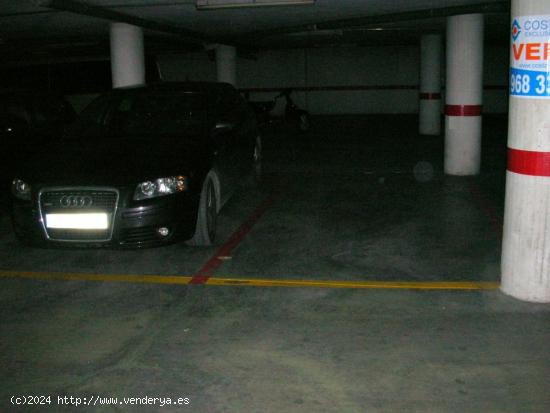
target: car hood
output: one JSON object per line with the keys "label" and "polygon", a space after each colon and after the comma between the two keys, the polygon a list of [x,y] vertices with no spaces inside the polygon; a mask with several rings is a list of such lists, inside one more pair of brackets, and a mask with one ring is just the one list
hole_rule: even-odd
{"label": "car hood", "polygon": [[166,176],[185,175],[196,169],[200,165],[209,162],[207,151],[204,145],[199,144],[199,138],[183,140],[169,139],[160,139],[155,141],[138,139],[119,139],[110,141],[102,140],[90,140],[86,142],[64,141],[35,148],[27,153],[24,160],[17,169],[18,176],[30,182],[51,185],[125,185]]}

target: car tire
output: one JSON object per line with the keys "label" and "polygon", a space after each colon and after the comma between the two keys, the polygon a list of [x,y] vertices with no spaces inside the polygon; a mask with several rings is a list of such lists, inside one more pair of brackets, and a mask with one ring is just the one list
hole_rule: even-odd
{"label": "car tire", "polygon": [[218,202],[216,189],[214,180],[209,173],[206,178],[202,187],[197,216],[197,220],[194,234],[192,238],[187,241],[187,245],[194,246],[211,246],[214,241],[216,233],[217,215]]}

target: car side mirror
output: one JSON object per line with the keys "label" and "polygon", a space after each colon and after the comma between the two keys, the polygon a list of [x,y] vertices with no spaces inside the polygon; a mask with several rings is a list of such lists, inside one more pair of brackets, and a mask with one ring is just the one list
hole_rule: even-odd
{"label": "car side mirror", "polygon": [[233,123],[224,121],[220,121],[215,124],[214,129],[215,132],[225,132],[233,130],[235,126]]}

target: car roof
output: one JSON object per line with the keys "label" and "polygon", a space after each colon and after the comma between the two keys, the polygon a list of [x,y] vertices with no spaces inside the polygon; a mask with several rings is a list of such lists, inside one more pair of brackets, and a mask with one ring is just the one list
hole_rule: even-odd
{"label": "car roof", "polygon": [[234,89],[232,85],[228,83],[218,82],[195,82],[197,81],[175,82],[162,82],[136,86],[124,87],[111,90],[114,93],[143,92],[165,91],[207,93],[213,93]]}

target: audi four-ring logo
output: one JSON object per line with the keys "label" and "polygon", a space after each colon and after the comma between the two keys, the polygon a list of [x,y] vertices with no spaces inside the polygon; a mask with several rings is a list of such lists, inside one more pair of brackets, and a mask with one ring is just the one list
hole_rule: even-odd
{"label": "audi four-ring logo", "polygon": [[71,195],[69,196],[62,196],[60,199],[60,206],[64,208],[84,208],[92,206],[93,202],[92,198],[89,196],[85,196]]}

